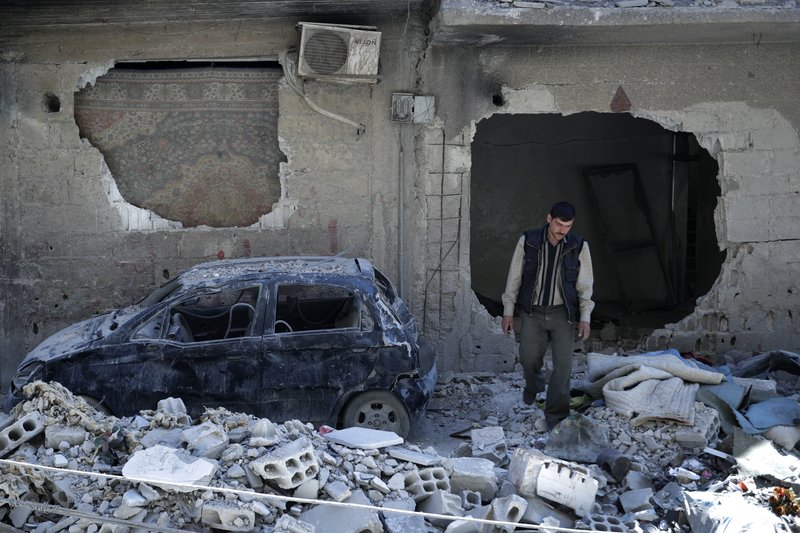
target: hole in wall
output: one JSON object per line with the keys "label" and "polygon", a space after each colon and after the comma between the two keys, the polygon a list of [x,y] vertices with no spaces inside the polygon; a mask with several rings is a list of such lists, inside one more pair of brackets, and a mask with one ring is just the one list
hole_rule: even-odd
{"label": "hole in wall", "polygon": [[101,152],[123,198],[134,206],[152,211],[163,218],[181,222],[184,227],[245,227],[256,223],[280,198],[279,165],[287,160],[278,147],[278,95],[283,72],[276,62],[171,62],[119,63],[90,85],[75,93],[75,119],[81,135]]}
{"label": "hole in wall", "polygon": [[472,146],[470,236],[472,287],[479,300],[494,317],[503,315],[501,299],[514,246],[524,230],[541,227],[552,204],[563,199],[574,203],[577,213],[573,231],[587,239],[592,253],[595,307],[592,326],[596,332],[606,326],[606,336],[638,339],[667,323],[676,322],[691,312],[698,297],[708,292],[719,274],[726,254],[719,251],[712,217],[720,192],[717,163],[691,133],[669,131],[653,121],[636,118],[626,113],[583,113],[571,115],[535,114],[495,115],[478,123]]}
{"label": "hole in wall", "polygon": [[52,93],[49,92],[44,94],[43,100],[44,108],[47,113],[58,113],[61,108],[61,103],[59,97]]}

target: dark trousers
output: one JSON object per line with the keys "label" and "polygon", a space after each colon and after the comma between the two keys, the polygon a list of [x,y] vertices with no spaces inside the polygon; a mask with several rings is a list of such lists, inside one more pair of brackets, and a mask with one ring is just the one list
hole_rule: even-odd
{"label": "dark trousers", "polygon": [[570,322],[565,305],[557,306],[534,306],[531,314],[522,313],[521,318],[520,345],[520,362],[523,368],[526,390],[536,393],[545,391],[545,380],[542,370],[545,354],[549,345],[551,351],[553,368],[547,387],[545,414],[547,423],[550,429],[570,414],[570,385],[575,329],[574,323]]}

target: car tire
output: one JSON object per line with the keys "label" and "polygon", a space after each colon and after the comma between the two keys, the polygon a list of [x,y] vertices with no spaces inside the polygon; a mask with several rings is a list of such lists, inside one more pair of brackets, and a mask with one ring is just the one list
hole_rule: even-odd
{"label": "car tire", "polygon": [[406,408],[392,393],[385,391],[370,391],[360,394],[347,403],[342,415],[342,426],[347,427],[360,427],[394,432],[401,437],[406,438],[410,430],[410,419]]}

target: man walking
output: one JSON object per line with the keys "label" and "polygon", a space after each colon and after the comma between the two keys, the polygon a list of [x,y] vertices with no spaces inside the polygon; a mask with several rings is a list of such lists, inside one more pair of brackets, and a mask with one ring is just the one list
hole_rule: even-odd
{"label": "man walking", "polygon": [[553,205],[543,227],[526,231],[518,240],[510,265],[505,292],[502,296],[504,309],[502,321],[503,332],[508,335],[512,330],[515,304],[519,304],[521,321],[519,354],[525,381],[522,401],[532,405],[538,393],[546,390],[542,369],[545,351],[550,345],[553,369],[547,387],[545,417],[549,430],[570,414],[570,383],[576,326],[579,339],[587,339],[590,334],[590,316],[595,304],[592,300],[593,274],[589,245],[582,237],[569,233],[574,221],[575,209],[569,202],[559,202]]}

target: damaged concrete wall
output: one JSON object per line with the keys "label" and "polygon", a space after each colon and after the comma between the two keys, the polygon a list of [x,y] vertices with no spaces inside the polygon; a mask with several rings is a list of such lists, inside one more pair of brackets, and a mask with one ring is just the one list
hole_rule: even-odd
{"label": "damaged concrete wall", "polygon": [[[575,113],[584,111],[611,112],[615,94],[621,86],[631,101],[630,114],[657,122],[668,130],[693,133],[719,164],[721,193],[715,217],[717,240],[728,256],[718,280],[706,296],[699,298],[694,312],[676,324],[669,324],[649,337],[647,347],[705,351],[795,349],[800,345],[797,277],[800,199],[800,108],[795,97],[800,81],[799,46],[795,43],[759,43],[739,44],[605,46],[436,46],[427,54],[424,71],[425,91],[442,96],[438,112],[441,122],[418,143],[419,177],[426,192],[442,187],[440,145],[445,145],[451,157],[444,157],[448,179],[458,179],[463,205],[450,207],[444,218],[469,212],[469,146],[477,122],[496,113]],[[514,363],[515,343],[500,333],[499,320],[490,318],[470,289],[469,256],[482,251],[468,249],[469,222],[462,218],[458,256],[437,276],[425,278],[443,299],[438,330],[447,355],[445,367],[463,370],[507,368]],[[441,239],[438,227],[427,226],[428,257]],[[499,107],[494,96],[502,92],[505,102]],[[498,212],[499,219],[516,215]],[[531,222],[538,224],[544,213]]]}
{"label": "damaged concrete wall", "polygon": [[[408,277],[404,296],[443,355],[441,370],[513,369],[517,353],[514,340],[500,334],[499,319],[491,318],[471,291],[470,253],[469,238],[471,143],[477,122],[496,113],[569,114],[590,111],[608,113],[620,86],[631,101],[631,115],[654,121],[668,130],[692,132],[719,163],[722,194],[716,213],[716,234],[728,257],[716,284],[686,319],[653,334],[649,345],[705,350],[795,348],[800,344],[796,271],[800,182],[800,106],[795,99],[800,80],[800,48],[796,42],[770,41],[769,34],[746,44],[647,45],[578,43],[502,46],[502,38],[427,46],[438,30],[413,9],[408,16],[371,20],[382,31],[381,82],[374,87],[308,82],[306,92],[318,105],[367,125],[362,137],[346,125],[315,113],[285,84],[279,92],[279,145],[287,160],[280,169],[281,198],[271,211],[251,227],[186,229],[124,200],[98,150],[80,139],[73,115],[73,93],[120,61],[191,60],[273,60],[296,41],[295,19],[240,19],[234,24],[179,22],[54,27],[4,40],[0,57],[2,226],[0,288],[0,386],[5,387],[19,358],[51,332],[99,311],[130,303],[180,269],[203,260],[254,255],[327,254],[365,255],[395,281]],[[391,93],[412,92],[436,97],[436,120],[431,126],[390,123]],[[400,251],[399,176],[405,176],[405,248]],[[623,32],[608,26],[588,33]],[[514,29],[518,40],[526,37],[525,26]]]}
{"label": "damaged concrete wall", "polygon": [[[74,93],[121,61],[194,60],[212,61],[243,60],[277,61],[279,54],[296,43],[296,20],[248,19],[231,24],[178,22],[131,25],[93,25],[73,29],[55,26],[4,43],[0,74],[3,165],[0,169],[2,216],[0,293],[0,385],[4,391],[18,362],[28,350],[62,327],[111,308],[131,304],[183,268],[205,260],[263,255],[330,255],[367,256],[394,281],[398,279],[398,171],[403,139],[407,147],[406,178],[413,182],[413,132],[390,122],[391,91],[407,92],[414,88],[417,51],[424,48],[423,23],[415,13],[399,22],[380,18],[368,21],[382,31],[382,78],[378,85],[307,82],[306,95],[319,106],[367,126],[364,135],[357,135],[355,128],[314,112],[284,81],[279,92],[279,144],[288,161],[280,166],[281,198],[271,211],[250,227],[188,228],[130,204],[123,198],[99,150],[80,138],[73,114]],[[46,93],[59,99],[58,112],[44,102]],[[407,298],[413,306],[418,296],[408,293]]]}

